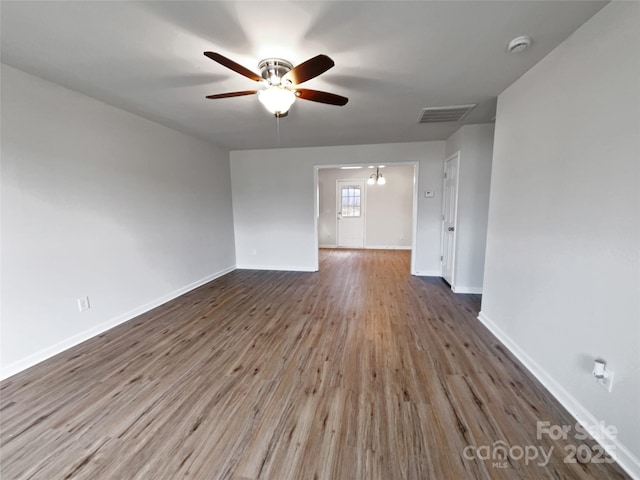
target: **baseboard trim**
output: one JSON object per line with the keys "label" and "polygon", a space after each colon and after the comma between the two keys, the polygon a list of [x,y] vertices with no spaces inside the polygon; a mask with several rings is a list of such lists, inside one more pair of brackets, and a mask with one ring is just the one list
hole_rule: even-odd
{"label": "baseboard trim", "polygon": [[617,463],[635,480],[640,480],[640,460],[616,438],[611,437],[610,433],[605,426],[604,422],[598,419],[565,389],[545,370],[512,340],[501,328],[481,311],[478,318],[481,323],[486,326],[489,330],[543,385],[583,427],[588,428],[599,427],[598,441],[605,450],[616,459]]}
{"label": "baseboard trim", "polygon": [[277,271],[282,271],[305,272],[314,272],[318,271],[314,268],[294,266],[285,266],[263,265],[238,264],[237,267],[238,270],[254,270]]}
{"label": "baseboard trim", "polygon": [[440,270],[417,270],[412,274],[416,276],[433,277],[441,277],[441,273]]}
{"label": "baseboard trim", "polygon": [[483,291],[482,287],[474,287],[456,286],[452,286],[452,290],[454,293],[467,294],[481,294],[484,292]]}
{"label": "baseboard trim", "polygon": [[88,330],[79,333],[17,361],[5,366],[0,369],[0,380],[3,380],[52,357],[64,351],[127,321],[132,319],[205,284],[235,270],[235,266],[226,268],[167,294],[115,317],[96,326]]}
{"label": "baseboard trim", "polygon": [[340,247],[334,244],[328,245],[330,244],[321,244],[318,248],[324,248],[333,249],[340,248],[351,249],[353,248],[367,250],[369,249],[374,250],[406,250],[411,251],[413,247],[409,246],[370,246],[366,245],[363,247]]}

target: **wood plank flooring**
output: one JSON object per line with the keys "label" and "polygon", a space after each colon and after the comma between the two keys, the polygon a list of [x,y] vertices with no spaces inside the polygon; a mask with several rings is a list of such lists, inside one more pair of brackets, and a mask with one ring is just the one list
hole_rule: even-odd
{"label": "wood plank flooring", "polygon": [[[321,250],[319,273],[235,271],[1,383],[1,479],[207,479],[342,479],[628,479],[615,463],[576,462],[567,445],[586,445],[598,453],[594,441],[536,439],[536,421],[542,420],[554,425],[574,425],[574,421],[477,320],[480,296],[453,294],[441,279],[410,277],[408,251]],[[533,450],[552,450],[548,463],[540,455],[532,460]],[[497,445],[509,449],[509,456],[495,456]],[[519,455],[530,445],[528,458]]]}

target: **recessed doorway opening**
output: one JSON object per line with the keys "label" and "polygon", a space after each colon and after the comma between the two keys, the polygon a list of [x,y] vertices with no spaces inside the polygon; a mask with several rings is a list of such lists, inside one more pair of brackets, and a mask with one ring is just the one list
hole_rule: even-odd
{"label": "recessed doorway opening", "polygon": [[417,190],[418,162],[407,162],[382,165],[336,165],[315,167],[315,233],[318,248],[349,248],[379,250],[411,250],[410,274],[415,274],[415,253],[417,213]]}

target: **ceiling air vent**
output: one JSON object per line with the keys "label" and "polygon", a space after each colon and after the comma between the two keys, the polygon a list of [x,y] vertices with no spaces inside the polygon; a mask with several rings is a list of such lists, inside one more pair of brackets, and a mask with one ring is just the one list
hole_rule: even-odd
{"label": "ceiling air vent", "polygon": [[477,104],[471,104],[469,105],[462,105],[439,107],[429,107],[422,110],[417,123],[429,123],[452,122],[457,122],[463,119]]}

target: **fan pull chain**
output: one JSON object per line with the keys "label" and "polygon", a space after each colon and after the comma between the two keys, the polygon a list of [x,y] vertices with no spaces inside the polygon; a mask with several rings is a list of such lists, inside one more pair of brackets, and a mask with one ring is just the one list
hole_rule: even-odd
{"label": "fan pull chain", "polygon": [[276,115],[277,123],[277,142],[278,148],[280,145],[280,116],[278,115]]}

